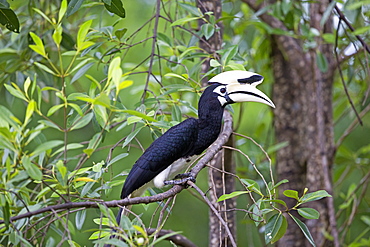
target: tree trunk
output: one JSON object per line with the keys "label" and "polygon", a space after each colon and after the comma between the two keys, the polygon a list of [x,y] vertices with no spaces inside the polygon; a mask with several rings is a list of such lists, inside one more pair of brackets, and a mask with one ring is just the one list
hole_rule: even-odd
{"label": "tree trunk", "polygon": [[[220,170],[235,174],[234,173],[236,172],[235,165],[232,159],[232,151],[228,150],[220,150],[212,161],[210,165],[216,169],[209,168],[209,181],[208,181],[210,189],[209,194],[210,200],[217,210],[220,211],[223,218],[226,222],[235,240],[236,238],[236,215],[235,211],[226,211],[236,207],[236,200],[235,198],[219,203],[216,201],[221,195],[235,191],[235,177],[220,172]],[[209,214],[209,246],[231,246],[227,233],[217,217],[210,211]],[[222,24],[218,23],[220,29],[208,40],[206,42],[201,41],[199,46],[214,57],[217,57],[216,51],[221,49],[222,39]],[[216,20],[220,18],[222,12],[220,0],[215,1],[211,0],[200,0],[196,2],[202,13],[213,12]],[[201,72],[204,73],[208,72],[210,68],[210,58],[206,58],[202,65]],[[202,82],[203,86],[207,86],[208,78],[204,78]],[[234,145],[231,137],[227,144],[229,146]],[[205,21],[201,20],[199,22],[199,28],[203,25]]]}
{"label": "tree trunk", "polygon": [[[333,47],[323,43],[321,37],[316,37],[317,46],[306,52],[303,47],[303,41],[289,36],[279,35],[271,36],[272,44],[272,66],[275,82],[273,88],[273,100],[276,105],[274,121],[277,142],[289,142],[288,146],[279,150],[277,154],[277,171],[279,179],[288,179],[289,183],[281,185],[281,194],[286,189],[297,190],[301,196],[304,189],[308,188],[311,192],[323,189],[330,193],[332,192],[331,183],[331,167],[333,162],[334,150],[332,109],[332,89],[334,69],[333,52]],[[307,204],[320,212],[320,220],[305,220],[309,228],[313,238],[318,246],[329,246],[334,244],[323,237],[325,232],[329,232],[334,238],[334,242],[337,247],[336,226],[332,199],[324,199]],[[319,25],[324,12],[328,8],[329,1],[310,3],[310,13],[309,24],[311,28],[315,28],[323,33],[332,32],[330,17],[323,27]],[[288,229],[284,237],[278,242],[278,246],[310,246],[300,229],[288,216]],[[288,30],[283,22],[266,13],[259,17],[272,27],[284,30]],[[322,54],[326,58],[328,65],[327,71],[320,71],[317,61],[318,54]],[[263,7],[252,0],[244,0],[255,12]],[[287,204],[290,208],[295,205],[295,200],[286,199]]]}

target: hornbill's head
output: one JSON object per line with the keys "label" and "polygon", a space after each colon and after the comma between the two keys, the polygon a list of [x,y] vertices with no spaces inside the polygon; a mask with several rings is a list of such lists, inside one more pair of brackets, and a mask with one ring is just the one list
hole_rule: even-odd
{"label": "hornbill's head", "polygon": [[263,82],[263,76],[252,72],[246,71],[228,71],[219,74],[215,76],[209,80],[209,84],[214,85],[213,93],[217,94],[217,97],[222,107],[223,106],[238,102],[245,102],[249,101],[263,103],[272,107],[275,108],[274,103],[262,92],[255,87]]}

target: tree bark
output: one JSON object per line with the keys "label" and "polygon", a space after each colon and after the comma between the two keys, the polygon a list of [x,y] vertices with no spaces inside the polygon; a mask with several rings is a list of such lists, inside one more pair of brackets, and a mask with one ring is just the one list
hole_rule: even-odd
{"label": "tree bark", "polygon": [[[335,152],[333,134],[332,103],[332,89],[334,70],[333,47],[323,43],[321,37],[316,37],[317,46],[308,51],[304,50],[302,41],[289,36],[279,35],[271,35],[272,51],[271,56],[273,61],[272,66],[275,81],[273,88],[273,99],[276,105],[274,121],[277,142],[288,142],[288,146],[279,150],[277,154],[277,171],[279,179],[288,179],[289,183],[283,184],[280,188],[281,193],[286,189],[297,190],[301,196],[304,188],[308,188],[311,192],[323,189],[331,193],[331,169]],[[339,245],[336,234],[336,226],[332,199],[324,199],[307,204],[320,212],[320,220],[306,220],[305,222],[308,226],[317,246]],[[329,1],[311,3],[309,7],[310,18],[309,22],[310,27],[315,28],[323,33],[332,32],[330,17],[323,27],[319,25],[324,12],[328,8]],[[300,229],[288,216],[288,229],[284,237],[278,242],[278,246],[310,246]],[[283,30],[287,30],[286,26],[279,20],[266,13],[260,16],[261,20],[273,27]],[[317,56],[320,52],[325,57],[328,63],[328,70],[324,72],[320,71],[317,62]],[[243,0],[255,11],[259,10],[264,4],[259,5],[255,0]],[[331,242],[324,237],[324,231],[331,233],[335,242]],[[294,200],[285,199],[290,208],[296,204]]]}
{"label": "tree bark", "polygon": [[[236,240],[236,215],[235,211],[226,211],[236,207],[236,198],[230,199],[220,203],[216,201],[221,195],[235,191],[235,177],[220,172],[220,170],[235,174],[236,170],[232,157],[232,151],[227,149],[219,151],[215,158],[210,163],[211,166],[217,168],[215,169],[209,168],[209,181],[208,181],[210,189],[209,194],[210,201],[221,214],[223,218],[227,223],[230,230]],[[232,246],[227,233],[217,217],[210,211],[209,214],[209,246]],[[200,42],[200,47],[213,57],[217,57],[216,51],[221,49],[222,39],[222,24],[218,22],[219,30],[206,42]],[[221,16],[222,10],[220,0],[215,1],[211,0],[198,0],[197,4],[203,14],[204,13],[212,11],[217,21]],[[206,58],[202,64],[201,72],[204,73],[208,72],[210,68],[210,57]],[[208,78],[204,78],[202,82],[203,86],[207,86]],[[226,145],[230,146],[234,145],[231,137]],[[201,20],[199,22],[199,28],[203,25],[205,21]]]}

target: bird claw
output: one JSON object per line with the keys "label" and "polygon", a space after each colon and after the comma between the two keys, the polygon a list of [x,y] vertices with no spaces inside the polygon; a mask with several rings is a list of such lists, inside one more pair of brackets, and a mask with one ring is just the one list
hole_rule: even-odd
{"label": "bird claw", "polygon": [[187,181],[192,181],[194,184],[196,180],[194,176],[189,173],[182,173],[184,174],[179,174],[175,176],[174,180],[172,180],[164,181],[164,184],[167,185],[183,185],[187,187]]}

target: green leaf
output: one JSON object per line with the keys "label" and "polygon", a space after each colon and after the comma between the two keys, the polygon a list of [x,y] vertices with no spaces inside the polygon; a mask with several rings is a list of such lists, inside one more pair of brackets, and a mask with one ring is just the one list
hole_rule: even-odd
{"label": "green leaf", "polygon": [[5,205],[2,207],[3,217],[6,228],[7,230],[9,227],[11,215],[9,203],[8,201],[5,201]]}
{"label": "green leaf", "polygon": [[25,122],[24,120],[25,124],[26,124],[33,114],[37,106],[36,107],[36,103],[33,99],[31,100],[30,100],[27,106],[25,117]]}
{"label": "green leaf", "polygon": [[135,116],[130,116],[132,117],[128,117],[127,120],[127,125],[132,125],[130,124],[136,123],[142,121],[142,118]]}
{"label": "green leaf", "polygon": [[107,167],[124,158],[128,156],[128,153],[122,153],[120,154],[115,157],[110,161],[109,162],[107,165]]}
{"label": "green leaf", "polygon": [[316,55],[317,63],[317,65],[321,72],[325,73],[328,69],[328,63],[326,58],[319,50]]}
{"label": "green leaf", "polygon": [[247,191],[235,191],[229,194],[225,194],[219,197],[220,198],[216,201],[219,202],[229,199],[236,197],[243,194],[250,193]]}
{"label": "green leaf", "polygon": [[200,17],[184,17],[186,18],[182,18],[175,21],[170,25],[172,27],[177,26],[181,26],[191,21],[196,20],[202,18]]}
{"label": "green leaf", "polygon": [[93,113],[89,113],[87,114],[80,119],[74,123],[72,125],[71,130],[79,129],[84,127],[91,122],[91,121],[93,117]]}
{"label": "green leaf", "polygon": [[79,105],[72,103],[68,103],[67,105],[74,109],[80,116],[83,116],[83,113]]}
{"label": "green leaf", "polygon": [[189,80],[185,77],[184,76],[173,73],[168,73],[163,76],[168,77],[173,77],[178,78],[185,81],[186,82]]}
{"label": "green leaf", "polygon": [[111,0],[111,4],[109,5],[106,3],[104,3],[105,8],[110,12],[111,12],[117,15],[122,18],[125,18],[125,9],[123,7],[122,1],[120,0]]}
{"label": "green leaf", "polygon": [[21,99],[27,102],[28,101],[24,94],[23,93],[16,84],[12,83],[14,84],[12,85],[17,87],[13,87],[7,84],[4,84],[5,88],[7,89],[9,93],[16,97]]}
{"label": "green leaf", "polygon": [[192,5],[186,3],[182,3],[180,2],[178,3],[180,7],[181,7],[195,16],[197,16],[202,15],[201,11],[196,7]]}
{"label": "green leaf", "polygon": [[123,110],[123,112],[128,113],[128,114],[136,116],[151,122],[157,122],[157,120],[140,112],[133,110]]}
{"label": "green leaf", "polygon": [[68,4],[67,0],[62,0],[61,5],[59,10],[58,19],[58,23],[60,23],[65,14],[67,10]]}
{"label": "green leaf", "polygon": [[362,1],[354,2],[350,4],[347,4],[349,5],[345,8],[349,10],[354,10],[358,8],[361,8],[363,6],[368,5],[370,4],[370,0],[364,0]]}
{"label": "green leaf", "polygon": [[62,26],[59,25],[54,31],[53,35],[52,36],[52,37],[54,41],[57,46],[58,48],[62,40],[62,36],[63,30]]}
{"label": "green leaf", "polygon": [[320,215],[320,213],[316,210],[312,208],[300,208],[297,210],[299,214],[303,217],[307,219],[318,219]]}
{"label": "green leaf", "polygon": [[261,192],[259,184],[255,181],[250,179],[241,179],[241,181],[247,185],[249,190],[250,190],[262,196],[264,195]]}
{"label": "green leaf", "polygon": [[29,47],[37,53],[46,58],[48,58],[47,57],[44,46],[42,41],[35,33],[31,32],[29,33],[33,41],[34,41],[35,45],[29,45]]}
{"label": "green leaf", "polygon": [[108,129],[108,115],[105,107],[104,107],[100,105],[94,105],[93,111],[95,115],[95,117],[97,121],[102,128],[106,128],[107,131]]}
{"label": "green leaf", "polygon": [[52,115],[58,110],[64,106],[64,104],[58,104],[60,105],[56,105],[52,107],[48,110],[47,115],[48,117]]}
{"label": "green leaf", "polygon": [[362,221],[370,227],[370,217],[365,215],[362,215],[360,218]]}
{"label": "green leaf", "polygon": [[57,164],[55,165],[57,168],[62,178],[63,184],[64,186],[67,178],[66,176],[68,171],[66,166],[64,165],[62,160],[58,160]]}
{"label": "green leaf", "polygon": [[56,76],[58,75],[45,65],[38,62],[35,62],[34,64],[41,69],[47,72],[48,73],[49,73]]}
{"label": "green leaf", "polygon": [[282,184],[287,183],[290,181],[286,179],[284,179],[280,181],[274,185],[272,189],[274,189],[278,187]]}
{"label": "green leaf", "polygon": [[224,66],[228,65],[229,61],[237,55],[238,51],[238,47],[237,45],[233,45],[226,49],[222,56],[222,63]]}
{"label": "green leaf", "polygon": [[364,34],[370,30],[370,26],[365,26],[363,27],[357,28],[357,29],[353,31],[353,35],[360,35]]}
{"label": "green leaf", "polygon": [[333,9],[336,5],[337,2],[336,1],[332,1],[326,8],[324,13],[323,13],[322,17],[320,21],[320,25],[322,28],[330,16]]}
{"label": "green leaf", "polygon": [[81,6],[84,1],[85,0],[71,0],[68,5],[67,12],[66,11],[66,16],[68,17],[76,12]]}
{"label": "green leaf", "polygon": [[280,213],[272,216],[268,221],[266,225],[265,236],[265,240],[266,244],[271,243],[269,242],[273,243],[280,239],[285,233],[287,228],[287,221],[285,217]]}
{"label": "green leaf", "polygon": [[115,33],[116,37],[120,40],[126,33],[127,32],[127,28],[121,28],[123,29],[119,29],[115,31]]}
{"label": "green leaf", "polygon": [[222,66],[217,60],[213,59],[212,59],[210,61],[210,66],[213,67],[218,67]]}
{"label": "green leaf", "polygon": [[312,245],[315,247],[316,246],[311,234],[307,226],[301,221],[297,218],[290,214],[289,214],[291,218],[292,218],[302,231],[307,239],[311,244]]}
{"label": "green leaf", "polygon": [[14,11],[9,8],[0,8],[0,24],[4,25],[7,29],[13,32],[18,33],[19,33],[20,29],[19,21]]}
{"label": "green leaf", "polygon": [[31,154],[31,156],[35,156],[38,155],[43,152],[49,150],[58,146],[62,145],[64,142],[60,140],[51,140],[53,141],[49,141],[42,143],[39,145],[37,147]]}
{"label": "green leaf", "polygon": [[275,199],[270,201],[273,202],[283,205],[286,209],[288,209],[287,205],[283,200]]}
{"label": "green leaf", "polygon": [[128,145],[141,130],[144,126],[142,126],[137,128],[127,136],[123,144],[122,143],[122,148],[123,148]]}
{"label": "green leaf", "polygon": [[52,157],[59,153],[64,151],[65,149],[70,150],[81,148],[85,147],[82,144],[78,143],[70,143],[69,145],[68,143],[66,148],[64,147],[62,147],[57,150],[51,155]]}
{"label": "green leaf", "polygon": [[[86,36],[89,30],[92,23],[92,20],[90,20],[85,22],[81,25],[77,35],[77,50],[81,51],[82,50],[83,50],[85,45],[84,42],[86,38]],[[70,4],[72,2],[71,0]]]}
{"label": "green leaf", "polygon": [[33,10],[39,14],[52,25],[53,25],[53,23],[47,15],[45,14],[40,10],[36,8],[33,8]]}
{"label": "green leaf", "polygon": [[213,35],[215,31],[215,27],[212,24],[206,23],[202,25],[201,30],[201,31],[205,37],[206,40],[209,40]]}
{"label": "green leaf", "polygon": [[35,180],[40,181],[42,180],[42,173],[39,167],[35,164],[33,164],[28,156],[23,156],[22,159],[22,164],[25,169],[27,173],[31,178]]}
{"label": "green leaf", "polygon": [[174,121],[181,122],[182,118],[182,116],[180,107],[176,106],[178,105],[173,105],[172,108],[172,120]]}
{"label": "green leaf", "polygon": [[82,210],[77,212],[75,217],[76,227],[78,230],[81,230],[86,218],[86,211],[88,210]]}
{"label": "green leaf", "polygon": [[[70,82],[70,84],[71,84],[77,80],[82,76],[86,74],[85,73],[95,64],[92,62],[90,63],[89,63],[85,65],[78,71],[77,72],[73,77]],[[72,70],[71,73],[73,72]]]}
{"label": "green leaf", "polygon": [[293,190],[285,190],[283,193],[285,196],[296,199],[297,200],[299,200],[298,193],[297,191]]}
{"label": "green leaf", "polygon": [[320,190],[312,193],[309,193],[305,195],[300,199],[300,203],[305,203],[307,202],[319,200],[325,197],[332,197],[324,190]]}

